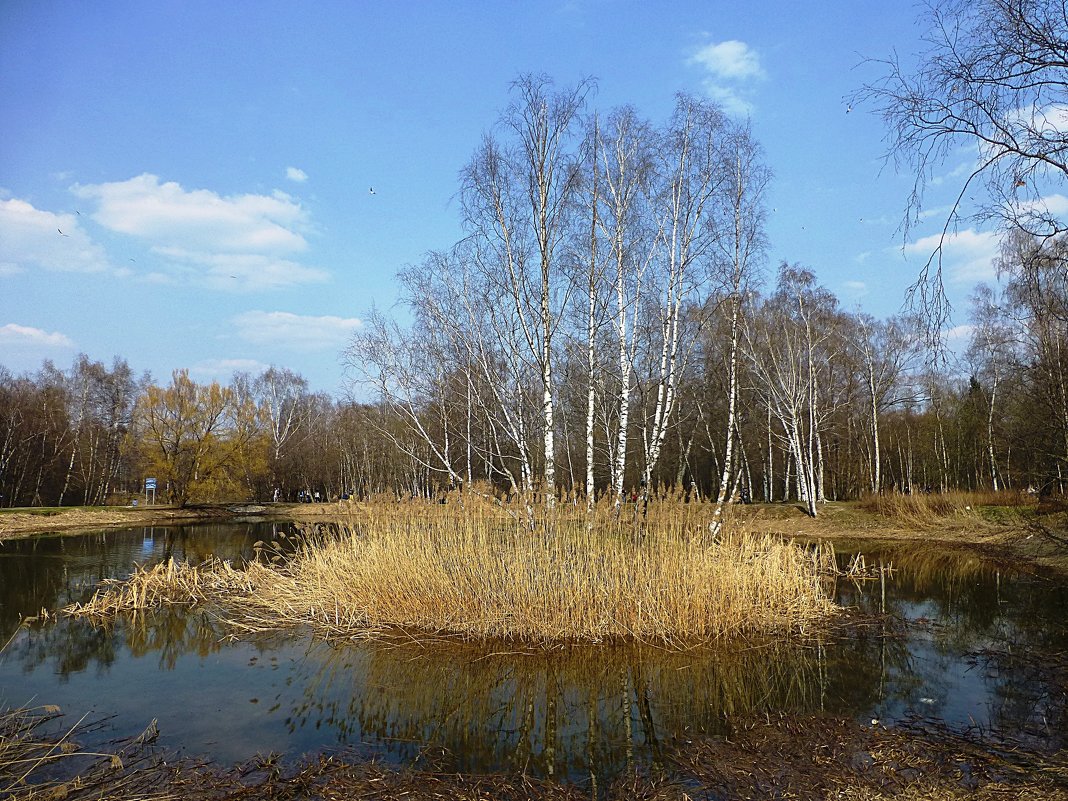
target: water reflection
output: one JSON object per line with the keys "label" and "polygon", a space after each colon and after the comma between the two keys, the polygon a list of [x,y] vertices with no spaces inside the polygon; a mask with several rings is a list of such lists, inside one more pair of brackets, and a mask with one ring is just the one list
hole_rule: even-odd
{"label": "water reflection", "polygon": [[688,738],[697,733],[726,732],[725,719],[737,713],[759,710],[807,711],[821,707],[827,675],[824,648],[750,644],[684,653],[639,648],[573,649],[550,653],[496,652],[473,645],[392,646],[335,646],[313,642],[295,679],[303,688],[303,698],[285,717],[290,730],[331,729],[340,743],[376,742],[399,761],[412,762],[425,757],[428,744],[450,770],[483,770],[489,765],[529,771],[541,775],[615,774],[639,761],[658,763],[665,741]]}
{"label": "water reflection", "polygon": [[0,542],[0,645],[14,632],[22,618],[36,615],[43,609],[52,611],[77,601],[85,601],[103,579],[127,577],[135,564],[150,565],[171,558],[196,564],[213,556],[239,563],[253,557],[252,544],[259,539],[276,539],[280,532],[293,533],[292,525],[276,523],[226,523],[163,527],[143,527],[71,536],[50,536]]}
{"label": "water reflection", "polygon": [[1062,624],[1068,609],[1068,586],[1048,576],[1022,574],[1005,565],[948,547],[905,548],[900,546],[867,547],[867,565],[893,566],[892,572],[883,572],[879,580],[856,583],[842,582],[839,599],[867,614],[885,612],[875,627],[865,627],[839,645],[840,649],[857,651],[858,661],[879,665],[879,692],[871,707],[874,714],[891,720],[907,716],[931,717],[959,726],[995,727],[1010,733],[1065,741],[1063,724],[1068,722],[1068,701],[1063,664],[1068,642],[1068,629]]}
{"label": "water reflection", "polygon": [[[165,744],[230,762],[273,749],[294,755],[340,745],[352,745],[398,763],[432,762],[452,771],[517,769],[540,775],[602,780],[639,765],[657,765],[664,754],[698,733],[729,733],[730,721],[749,716],[820,712],[891,721],[921,715],[962,727],[978,723],[1063,746],[1068,668],[1052,657],[1068,650],[1063,622],[1068,594],[1063,584],[1007,571],[995,564],[941,549],[910,550],[870,548],[867,563],[895,567],[875,581],[839,581],[837,596],[867,621],[844,636],[801,644],[738,642],[681,653],[651,648],[574,648],[538,655],[512,649],[460,644],[330,644],[299,635],[270,635],[232,644],[224,627],[209,612],[168,609],[97,628],[73,619],[23,629],[0,657],[0,698],[62,704],[71,715],[90,708],[114,717],[119,733],[135,733],[158,717]],[[22,616],[84,598],[101,578],[124,575],[135,563],[173,557],[198,562],[212,555],[238,560],[251,557],[252,543],[281,533],[255,526],[196,526],[24,541],[0,546],[0,620],[8,638]]]}

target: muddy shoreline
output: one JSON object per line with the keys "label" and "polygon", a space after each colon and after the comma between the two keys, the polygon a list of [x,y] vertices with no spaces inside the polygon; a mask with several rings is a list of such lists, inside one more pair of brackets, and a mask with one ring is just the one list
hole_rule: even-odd
{"label": "muddy shoreline", "polygon": [[0,787],[14,792],[13,799],[65,798],[69,801],[101,797],[137,801],[148,797],[238,801],[260,798],[350,798],[417,801],[508,799],[538,801],[643,799],[647,801],[790,798],[806,801],[845,799],[852,801],[953,801],[1012,798],[1068,799],[1068,767],[1062,750],[1003,740],[990,732],[958,733],[918,720],[894,729],[834,716],[788,716],[735,720],[731,737],[696,736],[693,740],[665,745],[662,763],[651,770],[635,768],[603,784],[595,775],[577,783],[534,778],[521,772],[488,775],[456,773],[435,762],[448,756],[429,754],[421,768],[382,765],[349,750],[309,757],[287,765],[275,754],[230,768],[197,762],[151,748],[156,733],[151,727],[140,737],[116,745],[114,752],[81,757],[78,748],[66,740],[62,758],[77,763],[77,778],[62,779],[18,773],[13,769],[24,759],[57,750],[58,743],[39,730],[38,724],[59,717],[57,707],[20,712],[0,710],[0,733],[7,734],[7,752],[0,752]]}

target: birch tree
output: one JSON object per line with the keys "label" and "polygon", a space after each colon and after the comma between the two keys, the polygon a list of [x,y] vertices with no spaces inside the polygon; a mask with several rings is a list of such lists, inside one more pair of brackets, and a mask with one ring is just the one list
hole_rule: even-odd
{"label": "birch tree", "polygon": [[853,315],[855,335],[847,340],[847,347],[854,353],[867,399],[867,426],[871,445],[868,469],[869,487],[872,494],[878,494],[883,489],[882,462],[882,442],[880,434],[880,419],[888,409],[905,400],[903,381],[907,369],[918,352],[916,339],[908,333],[917,327],[894,317],[883,322],[865,314]]}
{"label": "birch tree", "polygon": [[602,149],[604,194],[605,198],[602,226],[608,249],[614,306],[613,325],[617,355],[615,380],[618,388],[615,419],[618,426],[611,458],[613,462],[611,490],[617,510],[623,499],[630,418],[630,410],[639,308],[645,274],[659,240],[658,232],[649,230],[649,193],[654,170],[653,131],[632,108],[624,107],[614,111],[608,121],[605,145]]}
{"label": "birch tree", "polygon": [[680,379],[695,341],[694,328],[687,329],[687,313],[699,300],[698,292],[707,284],[707,269],[702,272],[702,260],[709,258],[717,235],[711,222],[716,196],[725,177],[720,167],[726,120],[720,108],[710,101],[679,93],[672,118],[659,137],[656,152],[657,185],[651,202],[658,236],[653,272],[649,279],[648,296],[657,299],[645,307],[657,318],[646,323],[650,326],[648,377],[643,391],[645,408],[642,423],[644,457],[643,472],[645,485],[649,488],[674,411]]}
{"label": "birch tree", "polygon": [[745,326],[746,356],[756,380],[757,390],[782,429],[778,434],[794,464],[799,499],[805,503],[807,513],[815,518],[822,496],[823,453],[820,434],[821,426],[833,410],[824,404],[825,390],[821,383],[821,375],[836,354],[832,341],[835,298],[817,285],[811,272],[783,264],[781,268],[776,293],[765,302],[753,323]]}
{"label": "birch tree", "polygon": [[503,143],[488,135],[464,172],[461,194],[466,228],[480,241],[484,281],[500,286],[507,297],[526,348],[525,356],[537,367],[541,396],[542,462],[541,485],[547,507],[554,504],[556,490],[554,344],[571,287],[558,259],[582,173],[573,147],[586,97],[593,84],[586,80],[573,88],[555,91],[548,76],[524,75],[513,84],[515,99],[502,115],[499,126],[509,138]]}
{"label": "birch tree", "polygon": [[972,335],[967,355],[975,366],[975,374],[982,377],[986,399],[985,432],[985,442],[991,485],[995,493],[1004,487],[995,444],[995,416],[1003,379],[1013,363],[1013,333],[1006,320],[993,291],[989,286],[981,284],[977,287],[972,299]]}
{"label": "birch tree", "polygon": [[723,288],[725,312],[728,320],[727,383],[727,416],[724,434],[724,456],[713,518],[713,531],[718,530],[724,502],[727,498],[735,463],[734,451],[738,433],[739,359],[741,319],[750,285],[757,279],[756,271],[761,266],[766,244],[764,229],[765,214],[764,199],[771,173],[763,163],[761,149],[752,136],[750,128],[746,125],[736,127],[728,138],[722,154],[722,167],[725,177],[715,218],[716,230],[713,264],[714,278]]}

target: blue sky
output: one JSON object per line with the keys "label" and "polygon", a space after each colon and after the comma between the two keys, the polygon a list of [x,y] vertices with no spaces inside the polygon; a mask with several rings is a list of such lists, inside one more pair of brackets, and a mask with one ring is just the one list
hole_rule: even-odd
{"label": "blue sky", "polygon": [[[277,364],[303,373],[314,389],[341,394],[345,382],[338,354],[372,304],[389,309],[395,302],[394,272],[459,238],[458,174],[508,101],[508,84],[522,72],[545,72],[563,86],[593,75],[598,110],[629,103],[656,122],[666,119],[677,91],[709,94],[735,114],[749,115],[775,177],[769,195],[769,271],[782,260],[805,264],[849,307],[884,316],[896,313],[944,218],[935,213],[904,241],[898,228],[913,179],[884,164],[881,121],[861,107],[848,112],[846,97],[880,72],[864,58],[883,58],[895,50],[906,60],[920,48],[919,6],[880,2],[685,2],[657,4],[603,0],[560,2],[68,2],[4,0],[0,6],[0,364],[17,373],[36,370],[45,357],[67,367],[79,351],[109,363],[116,354],[163,382],[181,366],[203,381]],[[948,287],[961,323],[974,282],[992,279],[996,239],[988,233],[964,230],[946,248]],[[927,197],[933,211],[949,200],[953,174],[970,163],[963,152]]]}

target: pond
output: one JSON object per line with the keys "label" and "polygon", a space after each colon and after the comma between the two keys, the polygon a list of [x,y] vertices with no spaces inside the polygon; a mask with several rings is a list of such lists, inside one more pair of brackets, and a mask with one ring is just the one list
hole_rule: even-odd
{"label": "pond", "polygon": [[356,643],[339,645],[300,635],[271,635],[233,641],[211,613],[166,611],[102,628],[70,619],[19,627],[20,618],[86,598],[101,579],[126,576],[132,566],[172,557],[197,563],[212,555],[237,562],[250,557],[255,540],[275,538],[285,526],[251,523],[138,529],[0,543],[0,658],[0,705],[59,704],[68,720],[107,720],[90,736],[102,740],[139,734],[155,718],[164,748],[228,765],[273,751],[291,757],[344,747],[391,762],[474,772],[515,771],[580,780],[615,776],[633,766],[657,766],[664,751],[700,733],[729,733],[730,721],[754,715],[822,712],[884,722],[927,720],[960,729],[977,726],[1062,747],[1066,702],[1063,672],[1044,670],[1043,657],[1068,652],[1068,585],[944,550],[867,547],[868,565],[894,564],[881,580],[838,581],[837,598],[866,623],[806,643],[740,642],[679,653],[644,647],[572,648],[541,654],[500,646]]}

